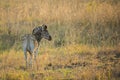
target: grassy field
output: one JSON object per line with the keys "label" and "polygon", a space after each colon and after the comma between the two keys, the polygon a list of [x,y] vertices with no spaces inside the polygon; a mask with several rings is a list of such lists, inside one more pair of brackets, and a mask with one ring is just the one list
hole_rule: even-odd
{"label": "grassy field", "polygon": [[[30,68],[26,69],[25,64],[23,53],[22,51],[16,51],[13,49],[9,50],[11,51],[6,51],[0,55],[0,79],[3,80],[59,80],[57,79],[64,80],[105,80],[118,80],[120,79],[119,75],[120,73],[120,68],[119,70],[120,64],[120,54],[119,47],[113,48],[98,48],[90,47],[83,45],[72,45],[68,46],[59,48],[42,48],[40,49],[40,53],[37,58],[37,65],[35,64],[33,69]],[[37,66],[38,64],[38,68],[37,70]]]}
{"label": "grassy field", "polygon": [[[62,0],[0,0],[0,80],[57,80],[61,79],[66,80],[119,80],[120,78],[120,8],[120,1],[118,0]],[[31,33],[33,28],[43,24],[45,24],[48,26],[48,30],[52,37],[52,41],[48,41],[44,39],[42,40],[40,45],[39,54],[37,58],[38,71],[35,64],[33,69],[26,69],[25,64],[24,57],[21,45],[21,36],[28,33]]]}

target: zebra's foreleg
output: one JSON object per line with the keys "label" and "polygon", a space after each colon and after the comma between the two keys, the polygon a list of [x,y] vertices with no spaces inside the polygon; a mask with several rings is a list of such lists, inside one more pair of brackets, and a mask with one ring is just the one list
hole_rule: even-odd
{"label": "zebra's foreleg", "polygon": [[38,65],[37,58],[38,52],[38,48],[37,48],[34,53],[34,60],[38,71]]}

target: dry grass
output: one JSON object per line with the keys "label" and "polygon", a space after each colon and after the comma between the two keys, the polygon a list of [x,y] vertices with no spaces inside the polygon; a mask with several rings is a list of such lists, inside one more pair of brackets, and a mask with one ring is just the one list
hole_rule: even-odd
{"label": "dry grass", "polygon": [[[106,49],[104,48],[96,48],[88,46],[71,45],[71,46],[62,47],[62,50],[61,48],[57,49],[59,48],[41,48],[40,51],[41,55],[40,53],[37,58],[39,69],[38,67],[38,71],[35,64],[33,70],[29,68],[27,70],[25,67],[25,63],[23,55],[23,51],[15,51],[13,48],[13,50],[2,52],[4,53],[0,55],[0,79],[3,80],[36,80],[43,79],[47,80],[62,79],[71,79],[76,80],[74,79],[87,80],[111,80],[109,79],[115,80],[119,80],[119,77],[114,77],[117,76],[119,73],[119,60],[116,64],[114,61],[110,61],[110,59],[115,56],[112,56],[113,57],[106,55],[108,50],[109,52],[108,53],[111,55],[111,50],[112,51],[116,50],[113,48]],[[114,70],[116,71],[116,70],[118,71],[115,75]],[[115,59],[116,60],[120,58],[119,57]],[[104,61],[104,57],[107,57],[106,58]],[[105,51],[107,52],[103,52],[101,51]],[[118,52],[114,52],[114,54],[116,53]],[[116,68],[113,67],[116,66]],[[103,56],[102,53],[104,54]],[[119,52],[118,54],[120,54]]]}
{"label": "dry grass", "polygon": [[[61,43],[63,44],[64,41],[65,45],[73,43],[72,44],[76,43],[81,44],[81,43],[86,44],[101,45],[99,46],[109,45],[113,45],[111,46],[118,44],[120,39],[119,31],[120,21],[120,11],[119,6],[120,8],[120,2],[118,1],[108,0],[103,2],[100,0],[82,1],[84,0],[70,0],[72,1],[66,0],[40,0],[28,0],[24,1],[24,0],[19,1],[13,0],[3,0],[5,1],[0,1],[0,12],[1,10],[0,17],[0,33],[2,34],[11,33],[11,35],[13,35],[17,36],[17,39],[22,35],[26,33],[31,33],[31,32],[34,26],[35,27],[44,23],[48,25],[50,32],[53,37],[55,44],[55,45]],[[62,36],[62,40],[61,38]]]}
{"label": "dry grass", "polygon": [[[119,10],[120,4],[120,0],[104,0],[106,1],[100,0],[0,0],[0,80],[54,80],[63,79],[78,80],[76,79],[83,80],[120,80],[120,60],[119,62],[120,56],[120,45],[119,47],[120,39],[120,8]],[[21,49],[21,44],[20,37],[26,33],[31,33],[32,29],[37,26],[43,24],[43,23],[48,25],[48,30],[52,36],[53,41],[49,42],[45,40],[45,39],[41,41],[40,50],[37,60],[38,60],[39,69],[37,71],[35,66],[34,70],[28,69],[25,68],[25,64],[23,55],[23,51]]]}

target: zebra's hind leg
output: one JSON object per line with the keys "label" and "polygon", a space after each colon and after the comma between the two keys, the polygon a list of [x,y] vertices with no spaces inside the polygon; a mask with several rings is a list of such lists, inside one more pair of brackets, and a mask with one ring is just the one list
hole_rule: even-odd
{"label": "zebra's hind leg", "polygon": [[27,51],[24,50],[24,57],[26,66],[26,70],[28,66],[27,59]]}
{"label": "zebra's hind leg", "polygon": [[33,68],[33,56],[30,52],[30,58],[29,62],[30,60],[29,64],[30,68]]}

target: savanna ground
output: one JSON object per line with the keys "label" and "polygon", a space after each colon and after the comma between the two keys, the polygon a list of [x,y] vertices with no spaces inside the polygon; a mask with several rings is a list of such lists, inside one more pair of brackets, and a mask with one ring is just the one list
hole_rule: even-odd
{"label": "savanna ground", "polygon": [[[68,80],[120,80],[120,8],[120,1],[118,0],[61,0],[0,0],[0,80],[57,80],[61,79]],[[53,39],[50,42],[44,39],[41,42],[39,52],[37,59],[38,69],[36,68],[36,64],[34,65],[34,69],[26,69],[25,67],[24,54],[23,56],[21,36],[27,33],[31,33],[33,28],[37,26],[42,25],[43,23],[47,25],[49,33],[51,34]]]}

